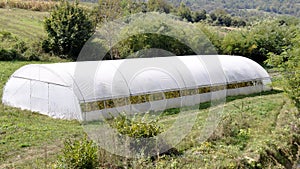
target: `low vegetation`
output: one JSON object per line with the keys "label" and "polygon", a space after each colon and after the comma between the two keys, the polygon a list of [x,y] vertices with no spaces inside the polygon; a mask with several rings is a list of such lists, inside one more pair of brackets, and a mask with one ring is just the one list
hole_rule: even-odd
{"label": "low vegetation", "polygon": [[17,60],[26,61],[35,61],[39,60],[44,61],[63,61],[57,57],[50,54],[45,53],[42,48],[42,41],[46,36],[46,35],[43,29],[43,19],[49,14],[46,12],[39,12],[31,11],[20,9],[0,9],[0,36],[1,40],[0,45],[0,60],[5,61]]}
{"label": "low vegetation", "polygon": [[[137,167],[141,165],[147,168],[172,168],[176,167],[181,168],[191,167],[198,168],[213,167],[234,168],[238,167],[255,168],[275,167],[279,168],[286,167],[296,167],[299,161],[299,137],[300,133],[299,128],[299,111],[287,97],[285,97],[283,92],[277,90],[269,92],[247,96],[228,97],[222,118],[215,132],[204,143],[197,140],[201,134],[201,130],[209,111],[205,103],[197,113],[197,120],[192,130],[182,142],[175,147],[178,153],[173,153],[162,155],[157,158],[127,159],[113,155],[98,147],[97,159],[93,154],[91,159],[101,167]],[[80,139],[84,136],[81,125],[77,122],[73,121],[57,120],[34,113],[6,106],[0,103],[0,116],[1,126],[0,131],[1,149],[0,160],[1,168],[10,168],[14,167],[29,168],[40,166],[49,166],[58,167],[60,160],[67,149],[64,145],[65,140],[69,140],[66,144],[73,150],[68,153],[75,152],[77,148],[82,150],[84,145],[88,149],[92,145],[90,141]],[[10,75],[15,70],[21,66],[33,62],[1,62],[1,82],[0,86],[2,95],[3,87]],[[162,131],[168,129],[174,122],[178,116],[179,111],[173,110],[162,113],[154,126],[160,126]],[[93,153],[94,148],[90,149]]]}
{"label": "low vegetation", "polygon": [[[83,131],[80,125],[77,121],[69,121],[52,119],[36,113],[6,106],[1,103],[0,108],[0,168],[14,168],[14,166],[22,165],[25,167],[31,165],[26,168],[39,168],[40,165],[44,166],[49,164],[60,150],[63,145],[64,139],[77,137],[83,134]],[[17,69],[22,66],[27,64],[38,63],[40,62],[0,62],[0,96],[2,99],[3,88],[10,75]],[[37,160],[40,164],[31,164]]]}
{"label": "low vegetation", "polygon": [[[282,91],[274,90],[275,91],[266,92],[259,94],[254,94],[247,96],[237,96],[228,98],[220,121],[217,127],[211,135],[205,140],[201,140],[201,136],[204,134],[202,130],[205,126],[206,119],[209,115],[209,110],[204,102],[199,111],[195,111],[197,118],[192,130],[181,142],[169,151],[154,157],[147,157],[136,159],[114,155],[99,147],[98,152],[99,161],[96,161],[99,167],[122,168],[139,168],[141,165],[144,168],[239,168],[296,168],[300,161],[300,132],[299,128],[300,124],[298,120],[300,113],[290,100],[283,96]],[[154,133],[150,136],[156,136],[155,132],[150,132],[159,128],[163,131],[171,127],[176,120],[183,121],[184,116],[178,116],[179,112],[172,109],[156,116],[157,123],[152,123],[154,113],[149,123],[145,122],[145,117],[139,116],[133,118],[129,118],[123,115],[109,121],[112,127],[117,129],[121,135],[129,135],[134,138],[141,137],[146,138],[150,135],[144,133]],[[130,150],[135,152],[135,149]],[[138,129],[136,125],[140,126]]]}
{"label": "low vegetation", "polygon": [[88,140],[87,136],[85,136],[80,140],[74,140],[68,139],[64,142],[64,146],[62,150],[62,154],[59,158],[58,162],[53,166],[58,169],[75,168],[89,169],[97,168],[98,166],[98,156],[97,147],[93,142],[93,141]]}
{"label": "low vegetation", "polygon": [[296,34],[291,40],[291,44],[285,47],[281,53],[280,54],[272,53],[274,52],[269,53],[268,58],[266,62],[274,67],[276,67],[277,70],[282,73],[283,77],[283,81],[282,86],[284,86],[284,89],[287,94],[294,102],[299,111],[300,107],[300,56],[300,35]]}
{"label": "low vegetation", "polygon": [[[0,97],[2,97],[3,88],[10,75],[21,66],[34,63],[42,63],[61,62],[66,60],[59,57],[75,60],[83,44],[71,46],[79,40],[86,41],[91,35],[93,29],[88,30],[73,42],[75,34],[58,38],[50,33],[66,31],[66,35],[81,28],[74,26],[79,23],[69,22],[65,23],[69,16],[67,10],[55,13],[55,9],[65,6],[72,12],[77,11],[81,16],[76,21],[89,18],[94,21],[84,22],[88,28],[97,23],[99,27],[106,22],[138,12],[144,13],[154,11],[158,20],[163,18],[168,23],[176,23],[181,31],[175,29],[169,30],[170,26],[166,24],[153,22],[147,23],[143,20],[128,28],[132,31],[138,30],[137,24],[155,33],[144,33],[131,36],[115,46],[107,55],[107,59],[116,59],[125,58],[142,50],[157,48],[172,52],[178,55],[194,54],[192,50],[178,40],[169,36],[161,35],[159,31],[179,37],[188,38],[185,33],[191,33],[196,44],[202,38],[184,27],[191,24],[198,32],[203,32],[219,54],[240,55],[250,58],[271,69],[274,75],[273,79],[276,90],[245,96],[228,97],[223,113],[217,127],[206,140],[200,140],[204,134],[203,129],[209,116],[210,103],[202,103],[197,111],[183,111],[188,115],[192,113],[197,117],[192,129],[182,141],[165,154],[158,154],[153,157],[148,156],[138,159],[117,156],[108,152],[94,143],[85,134],[80,122],[54,119],[36,113],[7,106],[0,103],[0,168],[142,168],[188,168],[298,168],[300,161],[300,128],[299,99],[300,83],[299,69],[300,57],[299,19],[288,17],[272,17],[244,23],[243,19],[233,16],[222,10],[204,10],[189,4],[178,3],[178,8],[173,7],[164,0],[152,0],[145,3],[136,3],[132,1],[99,1],[96,7],[90,6],[88,8],[65,2],[60,3],[51,1],[0,1]],[[120,116],[106,121],[121,134],[139,139],[144,138],[151,138],[168,129],[178,120],[185,117],[179,115],[180,109],[171,109],[154,115],[156,119],[150,122],[141,117],[130,118],[126,116]],[[247,9],[252,9],[252,6],[259,9],[298,15],[298,11],[282,12],[283,9],[271,8],[258,1],[249,6],[239,3]],[[59,18],[64,29],[54,29],[54,27],[63,28],[53,23]],[[171,13],[179,17],[166,17],[163,13]],[[92,16],[83,15],[88,10]],[[132,151],[138,151],[142,149],[133,147]],[[129,30],[124,30],[123,34],[127,34]],[[140,141],[131,144],[139,145]],[[59,17],[64,14],[67,18]],[[47,30],[43,29],[45,23]],[[206,43],[200,45],[207,47]],[[225,5],[229,3],[224,1]]]}

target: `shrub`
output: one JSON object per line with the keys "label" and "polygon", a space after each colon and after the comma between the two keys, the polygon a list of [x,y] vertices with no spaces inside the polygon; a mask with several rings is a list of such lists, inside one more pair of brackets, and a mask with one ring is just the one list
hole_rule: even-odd
{"label": "shrub", "polygon": [[120,116],[114,118],[111,123],[110,123],[112,127],[117,129],[117,131],[121,134],[126,135],[130,137],[139,138],[148,138],[153,137],[157,135],[161,132],[161,128],[158,125],[156,120],[150,120],[148,123],[144,118],[137,116],[136,116],[132,119],[131,119],[127,116],[123,114],[118,115]]}
{"label": "shrub", "polygon": [[241,55],[249,58],[257,62],[262,63],[267,59],[267,55],[271,52],[277,55],[279,55],[285,50],[283,49],[291,45],[292,45],[291,39],[292,39],[294,35],[290,26],[285,25],[281,25],[277,19],[272,21],[264,21],[258,24],[253,26],[250,30],[237,31],[237,30],[232,31],[226,34],[221,44],[221,50],[222,54],[237,55]]}
{"label": "shrub", "polygon": [[[129,56],[132,57],[151,57],[158,56],[163,57],[161,56],[178,55],[195,55],[195,52],[188,46],[183,43],[179,40],[175,38],[169,36],[152,33],[144,33],[146,34],[142,34],[134,35],[122,41],[117,45],[113,48],[113,51],[117,51],[121,58],[125,58]],[[153,49],[162,49],[162,50],[158,50],[156,51]],[[150,51],[146,50],[148,49],[152,49]],[[169,52],[164,52],[163,50],[168,51]],[[131,55],[135,53],[137,55]],[[108,57],[112,57],[110,56],[106,56],[106,58]],[[141,50],[145,50],[144,52]]]}
{"label": "shrub", "polygon": [[6,2],[2,1],[0,1],[0,8],[5,8],[6,6]]}
{"label": "shrub", "polygon": [[0,51],[0,60],[3,61],[11,61],[16,59],[17,57],[18,59],[18,53],[14,50],[9,50],[1,48]]}
{"label": "shrub", "polygon": [[93,142],[88,140],[87,135],[80,140],[76,140],[72,141],[71,139],[66,140],[64,144],[64,147],[62,151],[62,155],[59,158],[58,165],[57,163],[57,168],[64,168],[89,169],[93,169],[97,167],[98,165],[97,147]]}
{"label": "shrub", "polygon": [[148,153],[151,153],[154,149],[156,145],[153,141],[154,141],[154,137],[161,133],[161,127],[158,125],[156,120],[151,120],[147,121],[147,117],[135,116],[132,119],[127,116],[123,114],[121,114],[117,117],[116,117],[110,121],[109,122],[109,123],[113,129],[114,128],[118,131],[120,135],[125,135],[130,137],[134,139],[129,143],[131,151],[136,152],[138,152],[144,155],[148,156],[147,152]]}
{"label": "shrub", "polygon": [[234,104],[235,108],[237,109],[229,113],[224,114],[217,128],[209,138],[208,140],[211,141],[215,141],[226,138],[225,141],[229,144],[235,145],[240,147],[238,148],[242,149],[246,147],[247,142],[250,137],[251,131],[250,126],[251,116],[244,112],[251,112],[253,111],[253,107],[247,105],[252,105],[249,103],[245,104],[243,101],[240,106]]}
{"label": "shrub", "polygon": [[51,13],[50,17],[46,18],[44,22],[45,29],[47,33],[48,37],[43,43],[43,47],[47,53],[51,51],[56,54],[61,56],[62,58],[66,57],[75,60],[77,57],[86,41],[90,38],[94,31],[95,25],[83,8],[79,7],[78,1],[75,1],[74,4],[70,4],[68,1],[64,0],[65,1],[61,1],[60,5],[57,5]]}
{"label": "shrub", "polygon": [[287,94],[294,102],[297,108],[299,109],[300,105],[300,41],[300,31],[296,31],[295,34],[298,36],[291,40],[292,44],[291,43],[290,47],[286,47],[282,53],[278,54],[270,52],[268,56],[268,60],[265,62],[276,68],[282,73],[284,80],[284,89]]}
{"label": "shrub", "polygon": [[0,44],[0,60],[3,61],[22,60],[22,61],[27,60],[32,61],[30,60],[35,60],[35,61],[39,60],[39,53],[37,52],[38,50],[33,49],[33,46],[31,45],[26,44],[26,42],[13,35],[9,32],[4,31],[0,31],[0,38],[2,41]]}

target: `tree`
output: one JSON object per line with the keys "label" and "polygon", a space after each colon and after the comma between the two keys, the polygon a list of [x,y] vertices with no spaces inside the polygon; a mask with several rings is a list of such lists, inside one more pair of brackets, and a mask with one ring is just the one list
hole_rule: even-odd
{"label": "tree", "polygon": [[156,11],[162,13],[170,13],[173,7],[168,3],[164,0],[148,0],[147,5],[149,11]]}
{"label": "tree", "polygon": [[44,24],[45,29],[47,33],[47,39],[43,43],[43,49],[47,52],[52,52],[58,55],[63,58],[68,58],[74,60],[76,59],[86,41],[91,37],[94,32],[95,28],[95,23],[91,20],[89,16],[85,11],[85,10],[78,6],[79,4],[77,0],[71,5],[67,0],[63,0],[60,4],[55,6],[54,10],[51,13],[49,17],[45,19]]}
{"label": "tree", "polygon": [[232,20],[230,16],[228,15],[220,15],[218,18],[219,25],[224,25],[228,27],[232,26],[231,25]]}
{"label": "tree", "polygon": [[199,11],[193,12],[193,20],[194,22],[198,22],[202,20],[205,20],[207,18],[206,13],[206,11],[204,10]]}
{"label": "tree", "polygon": [[283,77],[284,89],[287,94],[294,102],[299,111],[300,109],[300,31],[296,31],[293,33],[297,35],[296,37],[292,39],[292,43],[289,47],[285,47],[284,52],[278,55],[279,54],[272,53],[274,52],[269,53],[267,63],[273,66],[279,70],[282,73]]}
{"label": "tree", "polygon": [[118,0],[100,0],[98,1],[97,12],[97,17],[98,22],[108,22],[114,20],[123,16],[124,9],[122,8],[126,8],[127,3],[128,5],[132,4],[131,1],[123,0],[122,1]]}
{"label": "tree", "polygon": [[192,13],[189,7],[188,7],[182,2],[179,7],[178,10],[178,16],[179,16],[183,19],[185,19],[190,22],[194,21],[193,20],[192,17]]}
{"label": "tree", "polygon": [[246,26],[246,22],[240,18],[233,18],[231,24],[233,26],[238,27],[242,27]]}
{"label": "tree", "polygon": [[285,25],[279,26],[279,22],[276,20],[272,21],[264,21],[254,26],[248,30],[233,30],[227,33],[222,42],[221,49],[223,54],[237,55],[241,55],[252,59],[257,62],[262,63],[266,60],[269,53],[273,53],[275,55],[280,55],[285,49],[293,44],[291,40],[292,40],[295,33],[293,33],[294,30],[289,27]]}

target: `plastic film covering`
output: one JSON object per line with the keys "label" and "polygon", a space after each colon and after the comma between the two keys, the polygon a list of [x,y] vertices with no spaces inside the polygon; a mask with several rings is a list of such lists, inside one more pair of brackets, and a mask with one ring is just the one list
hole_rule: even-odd
{"label": "plastic film covering", "polygon": [[[258,64],[249,59],[238,56],[216,56],[208,55],[206,56],[182,56],[151,58],[126,59],[122,60],[78,62],[47,64],[36,64],[24,66],[16,71],[10,78],[5,86],[2,99],[3,103],[12,106],[39,112],[46,115],[57,118],[85,120],[95,120],[102,114],[126,111],[135,112],[153,110],[158,110],[189,105],[193,105],[210,100],[213,93],[223,98],[222,92],[219,91],[227,90],[227,95],[234,95],[255,93],[271,89],[269,85],[271,82],[270,77],[266,71]],[[210,62],[211,57],[216,57],[220,64]],[[221,65],[221,67],[216,67],[216,65]]]}

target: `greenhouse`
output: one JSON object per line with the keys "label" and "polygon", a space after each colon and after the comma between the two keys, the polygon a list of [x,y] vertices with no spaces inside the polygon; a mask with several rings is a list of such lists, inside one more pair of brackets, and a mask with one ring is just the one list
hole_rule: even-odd
{"label": "greenhouse", "polygon": [[2,102],[7,105],[40,113],[54,118],[69,119],[75,119],[81,121],[88,121],[97,120],[106,115],[116,114],[122,112],[139,113],[137,112],[157,111],[185,106],[197,105],[200,103],[228,96],[256,93],[264,91],[271,90],[270,84],[271,80],[269,75],[260,65],[249,59],[241,56],[207,55],[196,56],[180,56],[148,58],[140,58],[117,60],[76,62],[47,64],[32,64],[24,66],[17,70],[10,78],[4,87]]}

